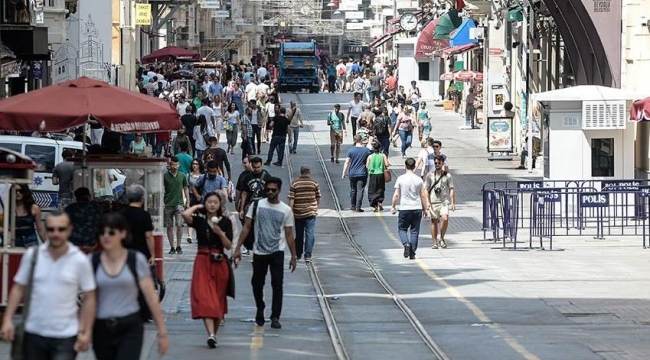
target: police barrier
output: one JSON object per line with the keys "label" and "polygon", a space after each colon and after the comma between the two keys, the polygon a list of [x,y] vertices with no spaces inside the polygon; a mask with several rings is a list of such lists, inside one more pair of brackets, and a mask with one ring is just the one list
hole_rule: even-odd
{"label": "police barrier", "polygon": [[[539,239],[539,248],[544,249],[544,240],[549,240],[549,249],[553,249],[553,236],[590,236],[596,239],[603,239],[608,236],[643,236],[643,247],[650,246],[650,239],[646,244],[646,240],[650,235],[650,229],[646,229],[649,214],[650,186],[648,180],[628,180],[606,181],[591,180],[587,181],[528,181],[496,182],[486,183],[483,192],[483,222],[484,240],[501,241],[505,248],[507,240],[516,246],[518,231],[528,232],[529,247],[533,249],[533,239]],[[504,185],[503,189],[495,189],[495,185]],[[488,231],[493,238],[488,239]],[[551,185],[568,185],[556,187]]]}

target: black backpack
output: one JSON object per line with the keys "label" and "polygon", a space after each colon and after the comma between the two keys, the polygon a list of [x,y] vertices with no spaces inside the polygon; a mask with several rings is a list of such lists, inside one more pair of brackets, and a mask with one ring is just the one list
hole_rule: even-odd
{"label": "black backpack", "polygon": [[375,136],[384,135],[388,135],[388,122],[386,118],[386,116],[382,115],[376,117],[373,123],[373,129]]}
{"label": "black backpack", "polygon": [[[139,281],[136,268],[136,261],[137,251],[133,250],[128,250],[128,254],[126,263],[132,275],[134,276],[136,285],[138,289],[138,302],[140,309],[139,313],[142,320],[146,322],[152,319],[152,315],[148,305],[146,301],[139,285]],[[100,258],[101,252],[93,252],[92,257],[92,261],[93,271],[95,275],[100,264]]]}

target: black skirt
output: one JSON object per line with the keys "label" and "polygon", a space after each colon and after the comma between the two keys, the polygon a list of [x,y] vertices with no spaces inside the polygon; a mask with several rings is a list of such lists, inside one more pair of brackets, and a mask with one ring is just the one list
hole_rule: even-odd
{"label": "black skirt", "polygon": [[374,207],[382,203],[383,203],[385,195],[385,186],[384,173],[380,174],[370,174],[368,184],[368,198],[371,207]]}

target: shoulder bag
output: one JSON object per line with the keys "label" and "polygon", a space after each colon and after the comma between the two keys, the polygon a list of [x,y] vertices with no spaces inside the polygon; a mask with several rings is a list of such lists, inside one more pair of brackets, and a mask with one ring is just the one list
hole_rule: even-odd
{"label": "shoulder bag", "polygon": [[22,322],[15,327],[15,331],[14,338],[12,342],[11,353],[11,360],[25,360],[24,348],[25,344],[24,345],[25,324],[28,317],[31,300],[31,292],[32,292],[35,267],[40,249],[37,245],[34,249],[34,253],[31,261],[28,282],[24,292],[23,318]]}
{"label": "shoulder bag", "polygon": [[251,221],[251,228],[248,235],[244,240],[243,244],[246,249],[251,250],[252,250],[254,245],[255,239],[254,226],[255,220],[257,213],[258,208],[259,200],[255,200],[253,203],[253,209]]}

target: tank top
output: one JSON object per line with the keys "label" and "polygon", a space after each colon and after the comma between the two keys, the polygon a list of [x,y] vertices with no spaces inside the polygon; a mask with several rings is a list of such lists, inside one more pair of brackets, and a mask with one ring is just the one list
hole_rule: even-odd
{"label": "tank top", "polygon": [[16,237],[27,237],[35,234],[35,218],[30,211],[26,216],[20,216],[16,215],[15,222],[15,233]]}
{"label": "tank top", "polygon": [[380,153],[372,153],[374,154],[370,155],[370,159],[368,167],[368,173],[371,175],[383,174],[385,170],[385,166],[382,154]]}

